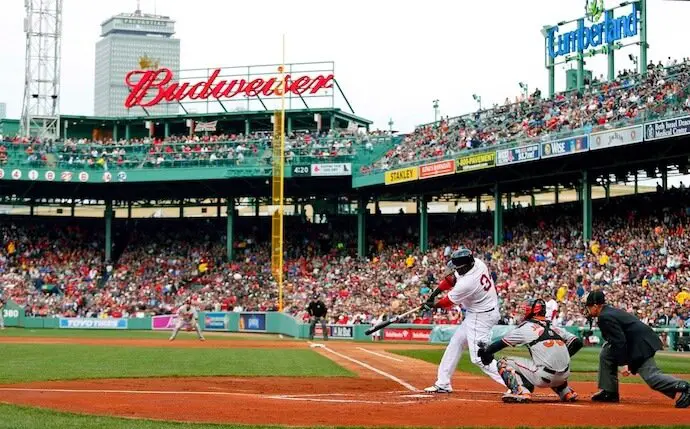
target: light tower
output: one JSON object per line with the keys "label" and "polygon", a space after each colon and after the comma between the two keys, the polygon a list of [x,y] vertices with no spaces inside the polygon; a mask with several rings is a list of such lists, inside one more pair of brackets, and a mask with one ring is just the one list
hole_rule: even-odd
{"label": "light tower", "polygon": [[24,30],[26,34],[25,75],[24,94],[21,123],[21,131],[24,136],[34,136],[54,139],[59,137],[59,110],[60,76],[62,22],[62,6],[63,0],[25,0],[26,17],[24,23]]}

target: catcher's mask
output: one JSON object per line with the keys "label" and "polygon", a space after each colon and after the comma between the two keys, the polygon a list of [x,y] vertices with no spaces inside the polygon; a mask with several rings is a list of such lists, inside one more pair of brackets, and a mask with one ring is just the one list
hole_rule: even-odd
{"label": "catcher's mask", "polygon": [[546,311],[546,305],[544,300],[540,298],[535,299],[531,299],[527,301],[523,304],[522,309],[523,316],[522,320],[525,321],[532,319],[532,318],[545,319]]}

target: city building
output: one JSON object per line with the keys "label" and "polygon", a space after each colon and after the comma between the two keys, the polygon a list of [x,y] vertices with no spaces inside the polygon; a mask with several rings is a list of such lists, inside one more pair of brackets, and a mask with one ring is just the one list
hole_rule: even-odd
{"label": "city building", "polygon": [[[180,39],[173,38],[175,21],[167,16],[144,14],[138,9],[133,13],[124,13],[111,17],[101,24],[101,39],[96,43],[95,72],[94,115],[99,116],[141,116],[146,114],[141,107],[130,109],[124,108],[124,102],[130,90],[125,83],[125,76],[129,71],[137,69],[156,69],[164,66],[176,73],[180,68]],[[178,106],[164,104],[147,109],[149,115],[178,114]]]}

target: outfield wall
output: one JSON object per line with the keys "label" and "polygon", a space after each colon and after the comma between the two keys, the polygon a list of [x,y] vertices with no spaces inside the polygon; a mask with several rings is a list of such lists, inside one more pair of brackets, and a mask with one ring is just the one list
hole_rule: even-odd
{"label": "outfield wall", "polygon": [[[10,301],[3,311],[6,326],[34,329],[86,329],[109,330],[156,330],[169,331],[173,329],[176,319],[174,315],[169,315],[139,318],[77,318],[25,317],[23,308]],[[298,321],[287,314],[275,312],[199,312],[199,320],[202,330],[207,331],[281,334],[289,337],[305,339],[309,337],[309,325]],[[443,344],[448,342],[459,325],[392,324],[370,337],[364,333],[372,325],[366,324],[358,325],[327,325],[329,339],[338,340],[375,341],[395,341],[399,342],[410,341]],[[670,348],[673,349],[679,335],[683,333],[688,334],[690,330],[674,328],[654,328],[658,332],[666,332],[670,338]],[[492,329],[492,341],[505,335],[513,326],[498,325]],[[578,327],[565,327],[568,331],[581,337],[586,328]],[[599,330],[594,328],[593,333],[599,340],[599,344],[604,343]],[[321,326],[317,324],[315,339],[322,339]]]}

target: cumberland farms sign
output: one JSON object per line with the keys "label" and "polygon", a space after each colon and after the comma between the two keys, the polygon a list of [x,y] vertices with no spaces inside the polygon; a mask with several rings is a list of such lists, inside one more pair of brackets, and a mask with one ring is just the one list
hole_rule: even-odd
{"label": "cumberland farms sign", "polygon": [[173,73],[169,68],[161,68],[157,70],[133,70],[126,75],[125,82],[130,92],[124,103],[126,108],[154,106],[162,102],[182,102],[192,100],[198,101],[212,99],[220,100],[233,98],[238,96],[257,97],[281,96],[284,88],[285,95],[291,94],[300,95],[307,94],[314,95],[324,90],[333,88],[334,74],[313,76],[297,76],[285,75],[283,79],[279,76],[267,78],[239,79],[225,79],[220,76],[221,72],[220,68],[214,70],[207,79],[196,82],[177,82]]}

